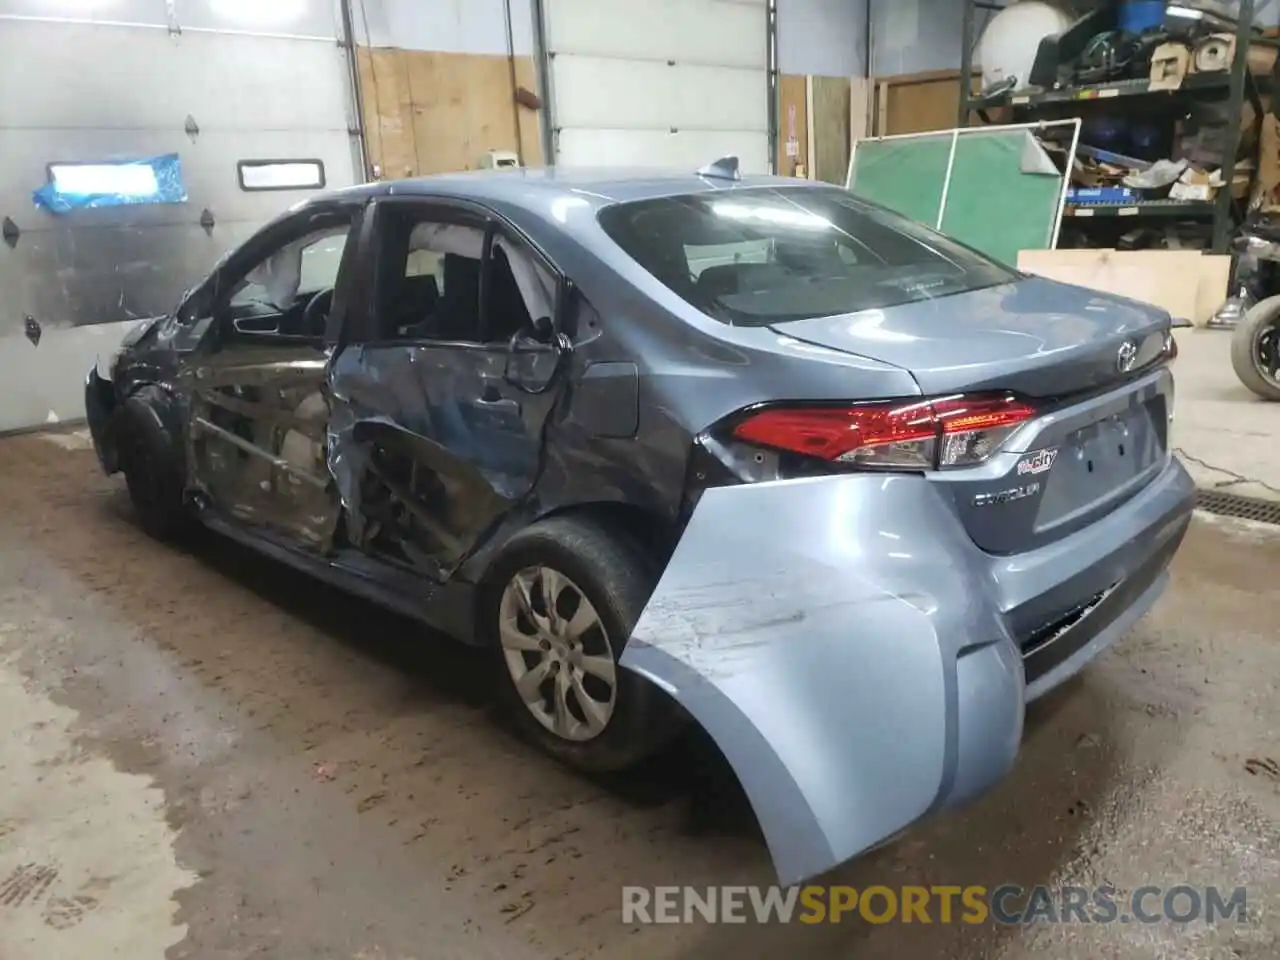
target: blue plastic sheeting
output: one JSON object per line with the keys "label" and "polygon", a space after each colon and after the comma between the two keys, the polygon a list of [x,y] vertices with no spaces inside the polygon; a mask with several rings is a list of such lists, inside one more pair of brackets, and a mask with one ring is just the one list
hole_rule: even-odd
{"label": "blue plastic sheeting", "polygon": [[49,167],[49,182],[32,193],[35,205],[55,214],[65,214],[76,210],[144,204],[184,203],[188,197],[182,174],[179,154],[173,153],[147,159],[120,161],[52,163]]}

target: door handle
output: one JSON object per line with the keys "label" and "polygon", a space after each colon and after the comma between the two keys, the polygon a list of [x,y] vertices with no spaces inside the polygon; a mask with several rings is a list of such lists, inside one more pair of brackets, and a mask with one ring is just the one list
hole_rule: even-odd
{"label": "door handle", "polygon": [[494,404],[502,399],[501,393],[495,385],[491,384],[485,384],[482,388],[480,402],[486,404]]}

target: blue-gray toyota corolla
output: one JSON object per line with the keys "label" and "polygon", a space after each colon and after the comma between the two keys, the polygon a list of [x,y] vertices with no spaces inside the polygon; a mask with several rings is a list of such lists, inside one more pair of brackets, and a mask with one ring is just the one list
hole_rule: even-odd
{"label": "blue-gray toyota corolla", "polygon": [[142,322],[87,378],[86,409],[103,469],[123,473],[142,525],[164,539],[212,530],[489,650],[497,692],[526,734],[559,759],[586,770],[634,765],[697,723],[723,751],[751,801],[783,884],[812,877],[874,846],[921,818],[977,796],[1008,772],[1019,750],[1026,704],[1084,667],[1152,607],[1191,517],[1194,487],[1169,448],[1175,348],[1168,314],[1121,298],[1030,277],[829,185],[739,175],[729,161],[693,173],[502,171],[371,184],[324,194],[293,207],[228,255],[165,316]]}

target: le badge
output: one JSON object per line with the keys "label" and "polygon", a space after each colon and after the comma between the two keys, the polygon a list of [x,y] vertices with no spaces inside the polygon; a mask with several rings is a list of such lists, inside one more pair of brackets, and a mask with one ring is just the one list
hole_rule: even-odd
{"label": "le badge", "polygon": [[1047,448],[1035,452],[1023,458],[1017,464],[1016,471],[1019,476],[1042,474],[1050,470],[1055,463],[1058,453],[1057,448]]}

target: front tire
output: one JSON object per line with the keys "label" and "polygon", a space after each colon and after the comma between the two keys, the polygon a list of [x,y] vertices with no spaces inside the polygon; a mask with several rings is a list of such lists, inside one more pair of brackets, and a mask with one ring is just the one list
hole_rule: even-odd
{"label": "front tire", "polygon": [[152,538],[170,542],[184,539],[196,524],[184,502],[185,476],[180,450],[176,449],[153,409],[137,396],[125,399],[117,415],[116,433],[120,467],[125,476],[127,487],[141,526]]}
{"label": "front tire", "polygon": [[1268,298],[1254,305],[1239,322],[1232,333],[1231,358],[1235,373],[1242,383],[1258,396],[1269,401],[1280,401],[1280,296]]}
{"label": "front tire", "polygon": [[491,567],[480,589],[479,626],[493,653],[500,699],[507,715],[523,733],[549,753],[577,769],[589,772],[615,771],[634,766],[668,744],[680,728],[678,708],[665,694],[641,677],[618,666],[618,661],[656,581],[653,565],[640,546],[620,532],[609,531],[585,518],[560,517],[538,522],[516,536]]}

